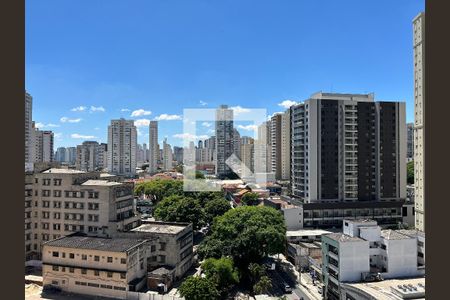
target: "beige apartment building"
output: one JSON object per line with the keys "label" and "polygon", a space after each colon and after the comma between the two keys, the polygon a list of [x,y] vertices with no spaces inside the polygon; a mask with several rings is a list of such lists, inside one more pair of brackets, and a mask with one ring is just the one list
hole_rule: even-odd
{"label": "beige apartment building", "polygon": [[104,237],[112,237],[119,231],[126,231],[138,226],[140,222],[140,217],[136,211],[133,195],[133,183],[122,183],[111,181],[115,178],[101,176],[100,172],[85,172],[77,170],[67,169],[51,168],[46,170],[27,175],[25,183],[25,225],[26,255],[27,259],[39,260],[41,256],[41,243],[77,232],[81,232]]}
{"label": "beige apartment building", "polygon": [[74,235],[56,239],[43,244],[42,258],[43,264],[42,271],[44,288],[51,287],[56,287],[66,292],[124,299],[127,299],[127,291],[137,291],[146,286],[147,275],[148,241],[144,240],[124,238],[103,238]]}
{"label": "beige apartment building", "polygon": [[192,265],[193,261],[193,231],[192,224],[186,223],[170,222],[148,221],[141,221],[144,223],[138,227],[133,229],[128,232],[119,234],[120,237],[143,239],[149,240],[150,248],[150,252],[148,262],[148,271],[151,272],[161,267],[165,267],[171,270],[170,275],[173,281],[181,278]]}
{"label": "beige apartment building", "polygon": [[425,231],[425,176],[424,172],[425,164],[425,130],[424,126],[425,122],[425,14],[423,11],[413,19],[413,26],[414,72],[414,153],[414,175],[415,197],[415,225],[417,230]]}

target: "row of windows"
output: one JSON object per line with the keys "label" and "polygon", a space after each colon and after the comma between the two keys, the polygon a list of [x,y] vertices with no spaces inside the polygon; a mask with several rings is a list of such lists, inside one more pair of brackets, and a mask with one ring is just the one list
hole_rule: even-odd
{"label": "row of windows", "polygon": [[[64,191],[65,194],[64,194],[66,198],[84,198],[85,191]],[[99,192],[88,192],[88,198],[91,199],[98,199],[99,197]],[[41,196],[44,197],[50,197],[51,195],[51,190],[42,190],[41,192]],[[61,197],[62,195],[62,191],[60,190],[53,190],[53,197]],[[30,191],[26,192],[26,196],[31,196]],[[35,190],[35,196],[38,196],[38,192],[39,191]]]}
{"label": "row of windows", "polygon": [[83,286],[98,287],[108,289],[112,289],[117,290],[126,291],[126,288],[117,286],[115,286],[100,284],[101,285],[94,283],[89,283],[77,281],[74,282],[76,283],[74,284]]}
{"label": "row of windows", "polygon": [[[44,179],[43,180],[42,185],[46,186],[50,186],[51,184],[51,179],[46,178]],[[58,186],[60,186],[62,183],[62,179],[53,179],[53,185]],[[35,183],[38,183],[38,178],[35,178]]]}
{"label": "row of windows", "polygon": [[[55,257],[59,257],[66,258],[66,252],[52,251],[52,256]],[[98,262],[100,262],[100,257],[101,256],[95,255],[89,255],[89,257],[92,257],[93,261]],[[108,257],[110,256],[106,257],[106,262],[109,263],[113,263],[113,257]],[[88,255],[86,254],[81,254],[81,259],[84,260],[88,260]],[[75,254],[73,253],[68,253],[68,257],[71,259],[75,259]],[[121,258],[120,261],[121,264],[126,264],[126,258]],[[101,258],[104,260],[106,256],[102,256]],[[76,254],[76,256],[80,256],[80,254]],[[117,256],[115,259],[118,260]]]}
{"label": "row of windows", "polygon": [[[108,278],[113,278],[113,276],[114,272],[105,271],[93,270],[89,270],[85,268],[80,268],[81,272],[81,274],[86,275],[88,275],[88,273],[92,274],[95,276],[100,276],[100,272],[104,272],[106,273]],[[66,272],[66,267],[62,266],[53,265],[52,268],[53,272],[54,271]],[[75,269],[76,268],[71,267],[67,267],[69,273],[74,273]],[[124,273],[117,273],[120,274],[120,279],[126,279],[126,274]]]}

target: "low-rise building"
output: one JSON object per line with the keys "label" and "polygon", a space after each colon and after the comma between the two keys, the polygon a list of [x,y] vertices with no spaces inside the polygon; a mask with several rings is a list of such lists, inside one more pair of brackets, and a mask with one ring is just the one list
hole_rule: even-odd
{"label": "low-rise building", "polygon": [[103,238],[72,235],[45,242],[43,246],[42,256],[43,266],[42,272],[44,288],[51,287],[56,287],[66,292],[81,294],[96,295],[122,299],[126,298],[127,291],[138,291],[147,285],[147,262],[149,249],[147,240],[126,238]]}
{"label": "low-rise building", "polygon": [[341,284],[376,280],[423,276],[425,272],[425,262],[423,258],[425,249],[425,235],[414,230],[381,230],[376,221],[367,219],[359,220],[344,220],[343,233],[335,233],[322,236],[323,278],[327,299],[339,299]]}
{"label": "low-rise building", "polygon": [[287,241],[290,243],[311,242],[317,241],[321,241],[322,235],[333,233],[330,231],[319,229],[301,229],[299,230],[288,230],[286,233]]}
{"label": "low-rise building", "polygon": [[138,227],[133,229],[128,232],[119,234],[122,237],[130,237],[150,240],[150,251],[148,263],[148,271],[150,272],[163,266],[174,270],[172,281],[180,279],[192,265],[193,261],[193,231],[192,224],[186,223],[151,221],[143,221],[143,224]]}

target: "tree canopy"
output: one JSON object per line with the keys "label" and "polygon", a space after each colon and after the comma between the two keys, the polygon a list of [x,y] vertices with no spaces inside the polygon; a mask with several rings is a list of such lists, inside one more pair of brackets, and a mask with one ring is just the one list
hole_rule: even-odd
{"label": "tree canopy", "polygon": [[237,270],[234,266],[233,260],[230,258],[223,257],[219,259],[211,258],[207,259],[203,262],[201,267],[207,278],[211,280],[219,291],[224,299],[228,293],[229,289],[235,284],[239,283],[239,274]]}
{"label": "tree canopy", "polygon": [[200,229],[205,223],[205,213],[200,205],[198,200],[188,197],[177,195],[173,195],[166,198],[158,203],[154,211],[154,217],[158,220],[170,222],[187,222],[193,224],[193,229],[196,230]]}
{"label": "tree canopy", "polygon": [[149,197],[155,203],[156,203],[162,200],[166,197],[173,195],[179,195],[183,194],[183,183],[181,180],[165,179],[155,179],[150,181],[137,184],[135,188],[135,194],[140,195],[144,194]]}
{"label": "tree canopy", "polygon": [[259,195],[256,193],[252,192],[248,192],[244,194],[241,199],[241,203],[244,205],[255,205],[259,204],[259,199],[258,201]]}
{"label": "tree canopy", "polygon": [[212,257],[219,258],[223,256],[230,256],[239,267],[245,267],[252,262],[258,262],[267,255],[271,255],[284,252],[286,240],[286,228],[283,217],[280,212],[272,208],[263,206],[243,206],[228,211],[223,215],[215,219],[211,229],[211,233],[200,245],[198,249],[199,258],[207,258]]}
{"label": "tree canopy", "polygon": [[407,163],[407,183],[410,184],[414,184],[414,161],[411,161]]}
{"label": "tree canopy", "polygon": [[209,224],[212,224],[214,218],[220,216],[224,214],[229,210],[231,209],[231,206],[229,202],[224,197],[220,198],[218,197],[211,200],[205,202],[204,208],[206,219],[205,221]]}
{"label": "tree canopy", "polygon": [[179,291],[181,296],[188,300],[207,300],[211,299],[212,300],[220,298],[220,294],[215,285],[210,279],[196,276],[191,276],[184,280],[180,286]]}

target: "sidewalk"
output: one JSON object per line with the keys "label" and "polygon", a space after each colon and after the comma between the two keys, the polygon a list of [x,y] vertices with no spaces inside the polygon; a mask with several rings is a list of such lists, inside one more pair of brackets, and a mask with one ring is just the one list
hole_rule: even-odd
{"label": "sidewalk", "polygon": [[307,294],[310,299],[315,299],[319,300],[323,299],[323,297],[318,291],[318,287],[320,287],[323,285],[316,280],[316,285],[313,285],[313,282],[311,276],[307,273],[301,273],[301,277],[299,282],[299,286],[302,287],[302,291],[304,291],[306,295]]}

